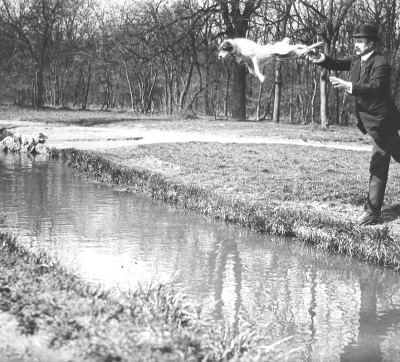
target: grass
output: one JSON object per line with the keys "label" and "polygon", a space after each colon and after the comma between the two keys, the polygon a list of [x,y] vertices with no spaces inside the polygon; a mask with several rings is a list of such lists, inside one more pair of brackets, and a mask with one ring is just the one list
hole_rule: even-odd
{"label": "grass", "polygon": [[[56,351],[74,351],[74,361],[86,360],[93,361],[224,361],[232,360],[239,361],[277,361],[301,354],[299,349],[288,351],[286,341],[268,341],[257,336],[255,328],[243,322],[237,330],[233,330],[227,326],[218,326],[202,321],[200,317],[201,309],[190,300],[185,294],[175,290],[171,285],[155,285],[145,286],[126,293],[114,290],[104,290],[94,285],[87,284],[42,252],[36,253],[17,244],[15,237],[5,234],[0,234],[0,310],[12,313],[17,319],[21,334],[29,335],[46,332],[49,349]],[[31,355],[29,360],[37,360]],[[18,343],[18,339],[9,342]]]}
{"label": "grass", "polygon": [[[201,186],[210,191],[227,196],[234,195],[243,201],[278,202],[335,202],[359,206],[364,200],[366,183],[359,181],[368,179],[368,169],[369,155],[363,152],[329,149],[310,148],[305,146],[279,145],[220,144],[216,143],[206,144],[192,142],[185,144],[170,144],[142,145],[129,150],[126,154],[121,154],[120,150],[110,151],[114,159],[125,165],[151,167],[151,163],[145,161],[151,159],[156,160],[164,168],[154,169],[167,177],[174,178],[183,183]],[[395,177],[400,179],[400,172]],[[398,192],[394,197],[400,196]]]}

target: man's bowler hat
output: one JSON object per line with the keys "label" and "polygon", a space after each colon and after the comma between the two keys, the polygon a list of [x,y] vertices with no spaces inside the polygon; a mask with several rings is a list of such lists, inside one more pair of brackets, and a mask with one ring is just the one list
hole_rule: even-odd
{"label": "man's bowler hat", "polygon": [[356,27],[355,33],[352,38],[363,38],[361,37],[367,38],[378,41],[380,40],[380,38],[378,34],[378,29],[374,24],[368,23],[364,23],[366,24],[361,24]]}

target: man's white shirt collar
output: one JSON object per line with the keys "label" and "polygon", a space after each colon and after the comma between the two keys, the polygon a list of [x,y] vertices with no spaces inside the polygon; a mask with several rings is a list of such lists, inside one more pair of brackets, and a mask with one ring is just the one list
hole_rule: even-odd
{"label": "man's white shirt collar", "polygon": [[361,60],[364,61],[365,61],[372,55],[374,51],[372,51],[368,53],[363,55],[362,57],[361,55]]}

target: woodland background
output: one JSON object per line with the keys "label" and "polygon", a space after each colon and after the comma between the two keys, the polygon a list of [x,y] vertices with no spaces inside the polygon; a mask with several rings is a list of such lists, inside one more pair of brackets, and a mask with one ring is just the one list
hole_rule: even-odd
{"label": "woodland background", "polygon": [[[288,36],[293,43],[311,44],[323,39],[325,52],[336,57],[346,56],[352,53],[353,40],[351,36],[357,24],[369,21],[378,25],[382,36],[381,47],[392,66],[392,94],[399,106],[400,102],[399,88],[400,78],[399,50],[400,36],[400,6],[393,0],[240,0],[129,0],[117,3],[97,0],[0,0],[0,103],[41,108],[48,106],[86,109],[95,106],[104,110],[113,109],[127,110],[141,115],[190,116],[227,117],[240,120],[268,120],[298,124],[310,123],[327,127],[331,124],[353,125],[351,97],[332,89],[327,82],[327,72],[306,60],[277,61],[273,58],[265,68],[266,81],[262,84],[255,78],[247,74],[246,68],[231,61],[223,62],[217,58],[219,44],[225,37],[247,37],[260,43],[277,42]],[[346,79],[347,74],[336,74]]]}

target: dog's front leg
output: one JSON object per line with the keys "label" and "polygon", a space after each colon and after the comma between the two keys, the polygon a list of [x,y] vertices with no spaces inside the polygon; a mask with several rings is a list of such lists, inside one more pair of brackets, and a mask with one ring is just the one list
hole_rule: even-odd
{"label": "dog's front leg", "polygon": [[253,66],[253,64],[252,63],[248,63],[246,62],[245,64],[247,67],[249,71],[249,73],[255,76],[256,76]]}
{"label": "dog's front leg", "polygon": [[262,74],[260,69],[259,66],[258,58],[256,57],[255,56],[252,60],[254,68],[254,74],[259,78],[260,82],[264,82],[265,78],[263,74]]}

